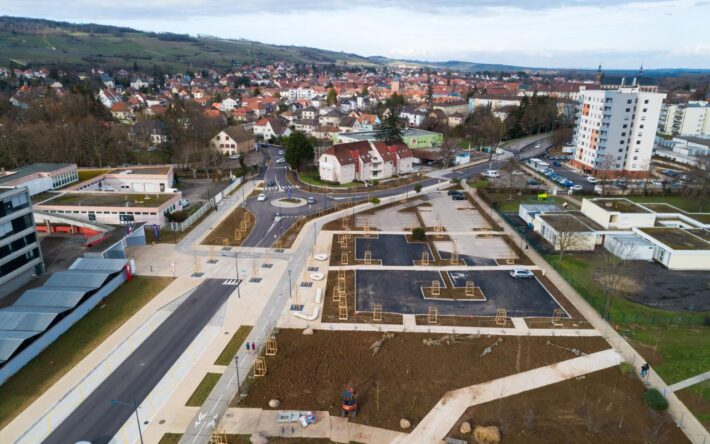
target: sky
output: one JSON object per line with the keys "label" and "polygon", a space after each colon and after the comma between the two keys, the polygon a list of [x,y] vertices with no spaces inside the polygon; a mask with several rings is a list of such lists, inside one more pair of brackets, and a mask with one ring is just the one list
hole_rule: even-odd
{"label": "sky", "polygon": [[307,46],[372,56],[434,61],[456,60],[535,67],[594,68],[601,63],[605,69],[636,68],[643,64],[645,68],[710,68],[710,0],[335,0],[155,0],[131,1],[109,0],[0,0],[0,15],[36,17],[80,23],[96,23],[125,26],[147,31],[204,34],[226,38],[240,38],[275,44]]}

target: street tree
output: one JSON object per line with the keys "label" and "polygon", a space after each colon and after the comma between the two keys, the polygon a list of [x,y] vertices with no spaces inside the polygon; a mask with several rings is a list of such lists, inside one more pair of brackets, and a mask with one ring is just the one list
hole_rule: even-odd
{"label": "street tree", "polygon": [[557,232],[555,238],[555,247],[559,252],[558,260],[561,264],[565,254],[580,247],[584,241],[583,233],[579,228],[580,223],[573,215],[566,213],[561,213],[554,216],[557,219],[554,227]]}
{"label": "street tree", "polygon": [[312,140],[306,136],[303,132],[296,131],[287,137],[283,137],[283,145],[285,149],[284,157],[289,166],[297,170],[299,170],[306,164],[313,161],[314,155],[314,149]]}

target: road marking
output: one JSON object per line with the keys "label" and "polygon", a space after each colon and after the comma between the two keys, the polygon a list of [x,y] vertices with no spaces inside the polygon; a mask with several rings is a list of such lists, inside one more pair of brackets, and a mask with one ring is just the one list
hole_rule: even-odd
{"label": "road marking", "polygon": [[220,394],[219,398],[217,400],[213,405],[210,411],[210,413],[212,413],[216,407],[221,401],[223,397],[223,394]]}

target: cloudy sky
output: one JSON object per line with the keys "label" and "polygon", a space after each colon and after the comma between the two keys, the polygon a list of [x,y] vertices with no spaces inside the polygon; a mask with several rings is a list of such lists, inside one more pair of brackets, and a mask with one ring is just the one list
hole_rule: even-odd
{"label": "cloudy sky", "polygon": [[242,38],[277,44],[300,45],[371,55],[435,61],[456,60],[544,67],[594,67],[601,62],[607,68],[635,68],[642,64],[648,68],[684,67],[689,68],[710,68],[710,0],[336,0],[154,0],[132,1],[108,0],[0,0],[0,14],[47,18],[81,23],[90,22],[134,27],[143,30],[212,35],[229,38]]}

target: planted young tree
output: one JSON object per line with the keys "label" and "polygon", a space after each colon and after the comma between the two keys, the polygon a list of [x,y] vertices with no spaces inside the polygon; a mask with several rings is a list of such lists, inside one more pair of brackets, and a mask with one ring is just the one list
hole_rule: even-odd
{"label": "planted young tree", "polygon": [[631,255],[632,247],[630,244],[619,241],[607,246],[608,247],[601,256],[601,260],[597,266],[595,272],[598,277],[597,279],[601,285],[604,296],[604,304],[603,317],[608,319],[611,303],[611,299],[616,296],[624,280],[628,270],[628,261]]}

